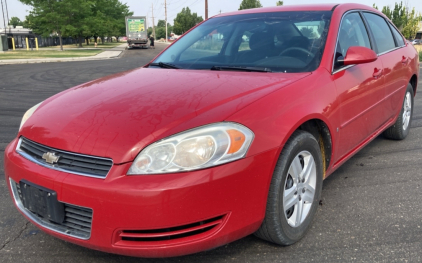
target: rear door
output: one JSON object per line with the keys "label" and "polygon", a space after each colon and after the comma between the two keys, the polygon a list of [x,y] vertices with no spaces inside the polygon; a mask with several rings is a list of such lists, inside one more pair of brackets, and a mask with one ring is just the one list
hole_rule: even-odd
{"label": "rear door", "polygon": [[[381,60],[377,59],[376,61],[364,64],[344,66],[334,64],[332,76],[336,86],[338,97],[340,116],[340,122],[337,130],[339,134],[336,148],[335,162],[354,149],[381,126],[385,121],[386,118],[384,106],[381,104],[385,97],[385,92],[383,72],[383,68]],[[349,47],[354,46],[361,46],[374,49],[374,45],[369,37],[368,31],[359,12],[351,12],[344,15],[340,26],[337,43],[335,58],[341,56],[345,57]]]}
{"label": "rear door", "polygon": [[409,74],[405,73],[412,58],[407,57],[405,49],[405,43],[401,35],[394,26],[393,26],[382,17],[376,14],[368,12],[364,12],[363,15],[366,20],[373,37],[377,50],[378,55],[383,64],[383,74],[385,79],[386,97],[385,109],[389,118],[393,118],[401,108],[403,99],[407,84],[410,81],[405,77]]}

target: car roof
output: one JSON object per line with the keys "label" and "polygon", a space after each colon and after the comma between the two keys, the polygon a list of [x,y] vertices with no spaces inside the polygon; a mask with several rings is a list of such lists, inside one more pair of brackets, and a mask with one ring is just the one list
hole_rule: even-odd
{"label": "car roof", "polygon": [[369,6],[360,4],[350,3],[343,4],[329,3],[324,4],[317,4],[295,5],[291,5],[275,6],[269,7],[257,8],[242,10],[220,14],[213,17],[230,16],[244,14],[260,13],[273,12],[300,11],[329,11],[333,10],[338,6],[344,7],[348,9],[362,9],[376,11],[376,10]]}

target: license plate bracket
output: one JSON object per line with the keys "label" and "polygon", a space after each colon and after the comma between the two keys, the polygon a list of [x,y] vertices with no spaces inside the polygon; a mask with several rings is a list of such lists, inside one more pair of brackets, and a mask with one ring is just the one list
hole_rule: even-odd
{"label": "license plate bracket", "polygon": [[64,220],[65,214],[64,204],[57,200],[57,193],[54,191],[41,186],[37,185],[25,180],[22,180],[19,182],[22,195],[22,203],[25,208],[38,216],[50,221],[61,224]]}

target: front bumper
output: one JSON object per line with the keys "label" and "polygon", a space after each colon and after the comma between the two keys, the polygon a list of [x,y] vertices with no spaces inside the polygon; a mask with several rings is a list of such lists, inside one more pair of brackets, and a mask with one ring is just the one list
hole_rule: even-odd
{"label": "front bumper", "polygon": [[[13,140],[5,150],[5,173],[11,194],[19,210],[30,220],[46,232],[61,239],[87,247],[111,253],[144,257],[166,257],[190,254],[220,246],[250,234],[258,229],[264,217],[267,194],[278,149],[273,150],[234,162],[204,170],[174,174],[131,176],[125,174],[131,164],[114,165],[105,179],[92,178],[54,170],[38,165],[24,158],[15,151],[17,140]],[[13,183],[25,180],[56,192],[58,201],[73,206],[87,208],[93,211],[91,230],[89,238],[85,240],[42,224],[28,216],[29,211],[19,205],[19,197],[12,193]]]}
{"label": "front bumper", "polygon": [[141,47],[148,46],[148,42],[143,41],[139,40],[130,40],[132,41],[128,41],[128,46],[135,47]]}

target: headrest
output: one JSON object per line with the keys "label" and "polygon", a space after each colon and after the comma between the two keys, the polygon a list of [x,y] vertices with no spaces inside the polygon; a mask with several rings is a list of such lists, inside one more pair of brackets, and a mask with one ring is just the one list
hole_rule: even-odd
{"label": "headrest", "polygon": [[267,32],[255,32],[250,38],[249,42],[249,46],[251,50],[265,49],[272,48],[274,45],[274,35],[271,34]]}
{"label": "headrest", "polygon": [[307,49],[309,45],[309,39],[307,37],[301,36],[294,36],[289,40],[289,44],[290,46],[301,47]]}

